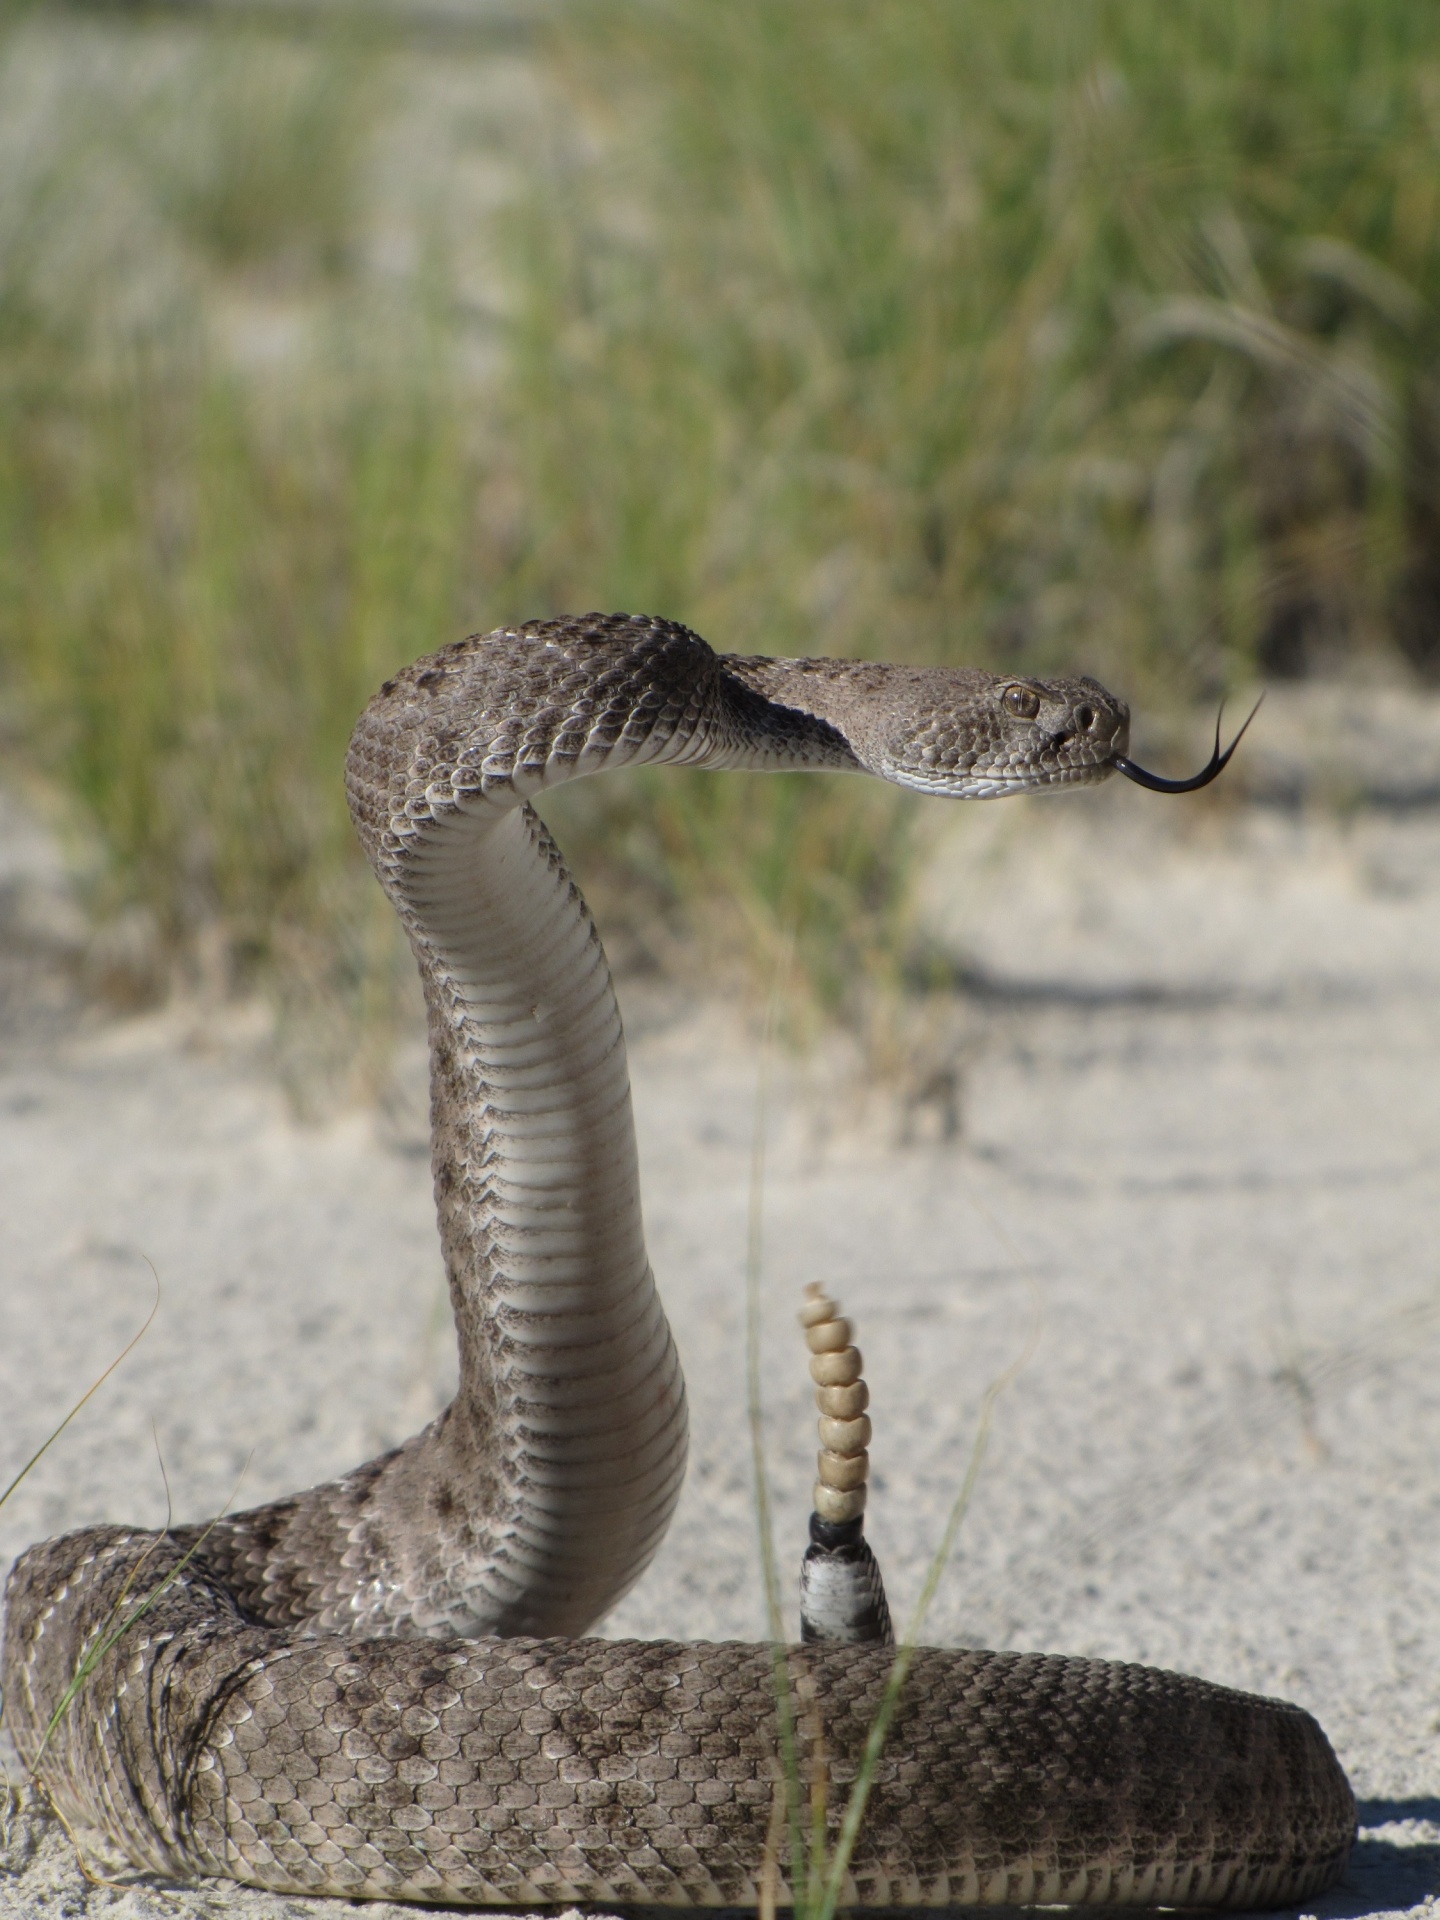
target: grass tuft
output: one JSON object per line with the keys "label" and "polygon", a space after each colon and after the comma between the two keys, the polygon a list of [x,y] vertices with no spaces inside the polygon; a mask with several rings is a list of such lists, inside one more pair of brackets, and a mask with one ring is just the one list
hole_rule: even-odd
{"label": "grass tuft", "polygon": [[[764,1194],[771,1070],[783,1002],[792,983],[794,949],[787,949],[777,961],[762,1036],[752,1135],[745,1268],[746,1388],[758,1546],[772,1666],[781,1765],[757,1901],[762,1920],[775,1920],[782,1841],[788,1838],[791,1902],[797,1920],[833,1920],[844,1901],[850,1865],[893,1721],[899,1707],[929,1611],[951,1559],[983,1468],[998,1400],[1034,1357],[1042,1331],[1039,1293],[1030,1277],[1031,1312],[1025,1338],[1015,1359],[990,1381],[982,1397],[968,1463],[896,1651],[851,1787],[832,1830],[829,1774],[824,1750],[822,1713],[808,1677],[791,1674],[775,1542],[761,1390],[761,1322]],[[1028,1275],[1027,1264],[1004,1227],[973,1194],[971,1204]],[[810,1745],[808,1794],[799,1750],[802,1736]]]}

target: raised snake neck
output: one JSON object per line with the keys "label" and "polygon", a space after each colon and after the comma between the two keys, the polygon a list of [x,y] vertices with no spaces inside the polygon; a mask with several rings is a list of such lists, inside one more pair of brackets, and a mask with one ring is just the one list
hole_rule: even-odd
{"label": "raised snake neck", "polygon": [[[764,1647],[577,1640],[639,1577],[664,1533],[683,1477],[687,1426],[681,1370],[645,1256],[623,1036],[595,927],[529,799],[576,775],[637,763],[863,771],[928,791],[976,798],[1103,779],[1127,747],[1128,711],[1091,680],[1009,681],[979,672],[723,656],[668,621],[595,615],[505,631],[445,648],[387,682],[358,723],[346,767],[351,809],[368,857],[412,938],[428,1003],[436,1205],[461,1354],[458,1396],[418,1437],[339,1480],[200,1530],[85,1529],[24,1554],[7,1586],[4,1713],[20,1754],[73,1828],[162,1875],[223,1874],[278,1891],[468,1903],[601,1902],[748,1905],[758,1900],[780,1777],[772,1662]],[[844,1894],[847,1905],[1089,1901],[1251,1906],[1310,1899],[1342,1871],[1355,1824],[1350,1790],[1319,1727],[1301,1710],[1146,1669],[1071,1659],[922,1649],[890,1736]],[[802,1712],[802,1770],[826,1774],[834,1826],[889,1668],[889,1653],[814,1647],[789,1655]],[[74,1702],[56,1716],[82,1661],[101,1651]]]}

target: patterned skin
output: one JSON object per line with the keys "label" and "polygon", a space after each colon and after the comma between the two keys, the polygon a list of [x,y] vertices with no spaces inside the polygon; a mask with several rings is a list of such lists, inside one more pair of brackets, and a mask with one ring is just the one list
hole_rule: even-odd
{"label": "patterned skin", "polygon": [[[766,1647],[615,1643],[579,1638],[638,1579],[665,1531],[685,1469],[684,1380],[645,1255],[623,1033],[599,937],[530,798],[569,778],[635,762],[867,772],[923,791],[975,798],[1091,783],[1116,770],[1128,744],[1128,710],[1092,681],[1007,679],[973,671],[721,656],[673,622],[593,615],[470,639],[414,664],[382,688],[357,725],[346,775],[364,850],[411,937],[428,1003],[436,1205],[461,1353],[457,1399],[424,1433],[337,1481],[214,1524],[160,1535],[95,1527],[31,1549],[10,1576],[3,1664],[6,1720],[21,1756],[75,1830],[109,1853],[169,1876],[222,1874],[276,1891],[482,1904],[601,1901],[750,1905],[759,1899],[782,1770],[771,1652]],[[1323,1733],[1303,1711],[1142,1668],[1060,1658],[925,1649],[918,1652],[862,1830],[845,1905],[1089,1902],[1253,1907],[1311,1899],[1342,1872],[1354,1829],[1353,1799]],[[832,1834],[892,1657],[885,1648],[810,1647],[788,1653],[801,1733],[801,1773],[823,1786]],[[103,1649],[71,1703],[70,1684],[96,1647]]]}

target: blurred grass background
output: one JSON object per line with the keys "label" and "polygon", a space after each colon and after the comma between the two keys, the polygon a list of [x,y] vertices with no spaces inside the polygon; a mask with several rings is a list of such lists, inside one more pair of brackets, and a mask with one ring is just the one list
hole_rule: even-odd
{"label": "blurred grass background", "polygon": [[[1422,0],[1076,0],[1062,8],[971,0],[582,0],[538,15],[374,7],[129,6],[13,4],[0,17],[0,719],[6,764],[61,805],[86,853],[100,984],[140,999],[178,979],[273,992],[300,1044],[370,1057],[393,1021],[409,966],[349,835],[339,775],[348,730],[370,690],[401,660],[504,620],[601,605],[684,618],[721,648],[1089,670],[1161,720],[1254,677],[1440,677],[1440,12]],[[640,774],[579,786],[550,808],[603,919],[632,961],[765,972],[793,926],[815,1005],[847,1013],[907,972],[916,813],[876,783]]]}

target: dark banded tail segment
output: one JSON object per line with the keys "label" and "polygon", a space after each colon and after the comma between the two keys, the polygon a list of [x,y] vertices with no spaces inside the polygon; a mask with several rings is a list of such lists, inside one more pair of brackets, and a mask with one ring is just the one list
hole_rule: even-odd
{"label": "dark banded tail segment", "polygon": [[862,1519],[832,1524],[813,1512],[809,1521],[810,1542],[802,1561],[800,1580],[801,1640],[805,1645],[894,1645],[894,1635],[882,1574],[869,1543],[864,1539]]}

